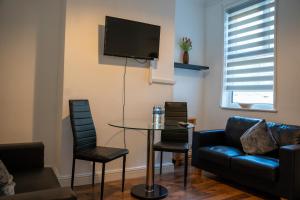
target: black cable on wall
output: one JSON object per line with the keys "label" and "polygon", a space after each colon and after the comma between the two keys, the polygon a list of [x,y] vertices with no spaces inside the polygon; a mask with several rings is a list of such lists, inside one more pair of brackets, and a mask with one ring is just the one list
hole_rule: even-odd
{"label": "black cable on wall", "polygon": [[[125,62],[123,74],[123,88],[122,105],[122,120],[124,126],[125,120],[125,115],[126,99],[126,79],[127,69],[128,59],[126,56]],[[124,148],[128,147],[127,146],[126,141],[126,128],[123,129],[123,134]],[[141,61],[137,59],[134,59],[137,63],[142,64],[148,63],[147,62],[147,60]]]}

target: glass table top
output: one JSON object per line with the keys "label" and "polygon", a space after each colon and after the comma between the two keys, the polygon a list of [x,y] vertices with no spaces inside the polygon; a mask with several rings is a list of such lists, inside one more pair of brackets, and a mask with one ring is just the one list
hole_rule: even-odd
{"label": "glass table top", "polygon": [[163,123],[152,123],[152,121],[148,120],[133,120],[135,119],[131,120],[119,121],[113,121],[108,123],[108,125],[119,128],[133,129],[140,130],[181,130],[190,129],[194,127],[194,125],[190,123],[187,123],[187,125],[180,125],[178,122],[170,121]]}

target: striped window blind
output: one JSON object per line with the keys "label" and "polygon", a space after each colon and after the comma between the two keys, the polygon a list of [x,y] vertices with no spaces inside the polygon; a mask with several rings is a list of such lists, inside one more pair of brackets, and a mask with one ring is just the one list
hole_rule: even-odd
{"label": "striped window blind", "polygon": [[273,91],[274,85],[274,71],[275,57],[274,50],[275,40],[274,36],[275,30],[275,0],[250,0],[239,5],[228,9],[225,12],[225,58],[224,91],[245,91],[250,92]]}

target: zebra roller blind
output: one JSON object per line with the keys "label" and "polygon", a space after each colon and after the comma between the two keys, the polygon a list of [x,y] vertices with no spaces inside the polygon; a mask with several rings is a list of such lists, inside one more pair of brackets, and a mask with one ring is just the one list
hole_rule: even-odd
{"label": "zebra roller blind", "polygon": [[274,52],[275,44],[275,0],[251,0],[239,5],[226,10],[225,13],[225,65],[224,88],[227,91],[273,91],[274,83],[274,72],[275,56]]}

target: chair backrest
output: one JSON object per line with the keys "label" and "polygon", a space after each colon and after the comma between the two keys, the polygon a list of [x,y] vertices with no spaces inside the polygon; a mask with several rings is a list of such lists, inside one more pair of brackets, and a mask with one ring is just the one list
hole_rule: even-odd
{"label": "chair backrest", "polygon": [[[165,123],[187,122],[187,103],[185,102],[165,102]],[[189,130],[186,129],[177,131],[166,130],[162,131],[161,137],[161,141],[164,142],[170,142],[187,143],[188,141],[188,131]]]}
{"label": "chair backrest", "polygon": [[70,117],[74,141],[73,146],[74,154],[75,152],[83,150],[96,147],[96,132],[92,117],[88,100],[69,100]]}

